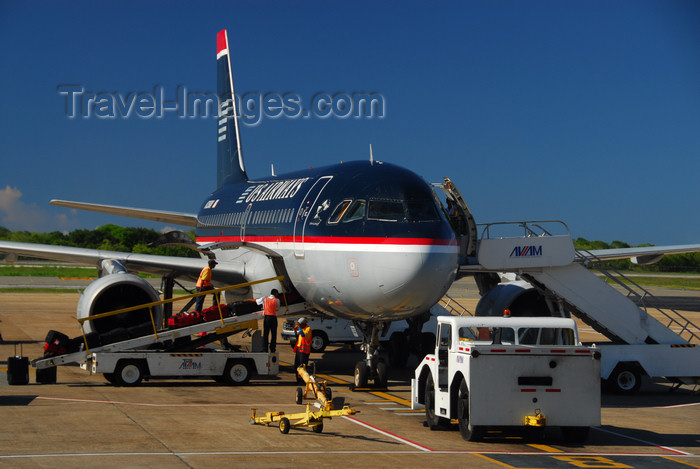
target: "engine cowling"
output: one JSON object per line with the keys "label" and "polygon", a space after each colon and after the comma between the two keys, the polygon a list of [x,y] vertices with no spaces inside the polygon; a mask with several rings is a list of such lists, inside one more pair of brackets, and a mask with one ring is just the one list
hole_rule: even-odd
{"label": "engine cowling", "polygon": [[[135,275],[126,273],[117,273],[102,277],[90,283],[81,296],[77,308],[77,317],[81,319],[107,312],[153,302],[161,301],[157,291],[145,280]],[[84,326],[85,333],[95,332],[101,334],[120,328],[127,328],[151,321],[148,307],[138,310],[120,314],[115,316],[85,321]],[[160,305],[153,308],[154,319],[157,326],[161,326],[163,319],[163,309]]]}
{"label": "engine cowling", "polygon": [[514,282],[500,283],[494,287],[481,297],[476,307],[475,312],[475,316],[502,316],[505,309],[509,309],[512,316],[526,317],[541,316],[551,316],[552,314],[543,296],[527,282],[519,280]]}

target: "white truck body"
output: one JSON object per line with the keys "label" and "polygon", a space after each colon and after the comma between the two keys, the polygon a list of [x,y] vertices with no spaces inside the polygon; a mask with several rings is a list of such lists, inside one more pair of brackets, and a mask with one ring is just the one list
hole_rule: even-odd
{"label": "white truck body", "polygon": [[278,353],[252,352],[236,352],[204,349],[195,352],[129,351],[92,353],[91,367],[92,373],[103,373],[107,379],[117,384],[131,386],[139,384],[144,377],[165,378],[163,377],[184,378],[211,377],[232,384],[245,384],[253,376],[276,376],[279,371]]}
{"label": "white truck body", "polygon": [[566,318],[439,317],[436,353],[427,355],[415,370],[415,376],[412,380],[412,409],[425,408],[428,424],[432,429],[458,419],[463,438],[470,440],[479,438],[486,426],[509,426],[542,425],[562,427],[565,438],[577,441],[585,440],[590,426],[600,425],[600,354],[597,349],[580,345],[575,322]]}

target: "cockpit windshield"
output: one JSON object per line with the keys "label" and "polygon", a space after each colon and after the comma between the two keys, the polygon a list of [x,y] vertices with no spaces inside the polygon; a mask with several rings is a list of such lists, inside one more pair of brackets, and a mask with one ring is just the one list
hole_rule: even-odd
{"label": "cockpit windshield", "polygon": [[346,223],[366,218],[368,220],[390,222],[421,222],[440,221],[440,216],[433,200],[427,199],[423,200],[417,199],[407,201],[386,199],[371,199],[367,201],[363,199],[350,200],[346,199],[338,204],[328,219],[328,224]]}

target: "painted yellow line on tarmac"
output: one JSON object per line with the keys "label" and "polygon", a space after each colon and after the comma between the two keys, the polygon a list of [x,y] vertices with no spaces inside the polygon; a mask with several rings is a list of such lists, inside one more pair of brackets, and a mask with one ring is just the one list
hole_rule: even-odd
{"label": "painted yellow line on tarmac", "polygon": [[547,452],[552,453],[563,453],[564,451],[557,449],[547,445],[533,444],[529,444],[528,446]]}

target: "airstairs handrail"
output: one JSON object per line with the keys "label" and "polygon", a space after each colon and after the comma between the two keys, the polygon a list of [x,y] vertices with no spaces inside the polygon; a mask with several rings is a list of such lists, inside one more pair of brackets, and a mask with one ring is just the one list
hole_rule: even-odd
{"label": "airstairs handrail", "polygon": [[452,315],[461,316],[473,316],[473,313],[471,312],[453,298],[447,294],[445,294],[438,303],[439,304]]}
{"label": "airstairs handrail", "polygon": [[[700,336],[691,329],[700,330],[700,328],[674,309],[662,304],[659,299],[650,292],[593,254],[589,251],[584,249],[577,249],[576,256],[585,266],[594,268],[605,275],[609,279],[627,291],[627,297],[633,296],[639,300],[640,307],[647,313],[647,304],[646,299],[653,300],[654,305],[648,306],[654,308],[670,321],[666,325],[669,329],[673,323],[682,329],[675,332],[690,343],[700,343]],[[637,288],[640,291],[635,291],[629,284]],[[611,275],[610,271],[614,271],[615,275]],[[630,284],[622,282],[623,279]],[[682,336],[686,334],[688,338]]]}
{"label": "airstairs handrail", "polygon": [[567,224],[560,220],[533,220],[531,221],[496,222],[480,224],[477,226],[483,227],[481,239],[491,239],[491,231],[492,227],[511,226],[515,225],[522,228],[525,237],[532,237],[555,236],[541,225],[546,224],[555,224],[563,226],[566,231],[566,235],[571,236],[570,231]]}

